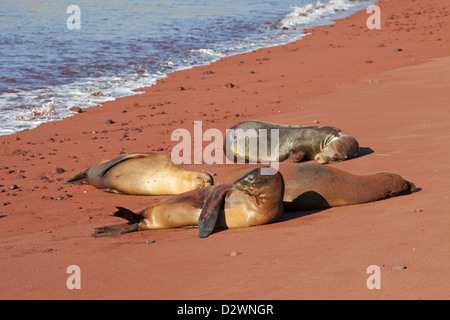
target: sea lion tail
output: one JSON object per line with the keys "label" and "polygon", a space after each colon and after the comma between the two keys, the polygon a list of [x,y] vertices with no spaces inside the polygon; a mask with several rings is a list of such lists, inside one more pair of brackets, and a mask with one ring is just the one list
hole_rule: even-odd
{"label": "sea lion tail", "polygon": [[110,215],[120,217],[128,221],[128,223],[100,227],[95,229],[95,233],[91,235],[96,238],[99,237],[117,234],[122,234],[131,232],[138,231],[139,222],[145,218],[141,214],[137,214],[125,208],[121,207],[117,207],[118,211],[117,211]]}
{"label": "sea lion tail", "polygon": [[72,178],[67,181],[66,183],[77,184],[81,184],[87,178],[86,173],[86,171],[83,171],[79,173]]}
{"label": "sea lion tail", "polygon": [[220,185],[215,187],[208,195],[200,215],[198,220],[199,232],[199,237],[204,238],[208,237],[214,229],[217,221],[218,215],[224,199],[227,192],[231,187],[230,185]]}

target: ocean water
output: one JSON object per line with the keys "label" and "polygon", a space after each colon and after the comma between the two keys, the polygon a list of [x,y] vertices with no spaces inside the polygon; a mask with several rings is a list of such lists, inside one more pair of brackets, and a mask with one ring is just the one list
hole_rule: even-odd
{"label": "ocean water", "polygon": [[[124,96],[136,94],[135,89],[150,86],[170,72],[210,63],[223,57],[298,40],[304,35],[303,28],[332,23],[331,19],[345,17],[374,3],[370,0],[227,0],[175,0],[171,1],[155,0],[134,0],[124,1],[110,0],[46,1],[16,0],[12,1],[0,0],[0,135],[10,134],[35,127],[41,123],[71,116],[70,107],[85,108]],[[73,11],[71,5],[76,5],[79,11]]]}

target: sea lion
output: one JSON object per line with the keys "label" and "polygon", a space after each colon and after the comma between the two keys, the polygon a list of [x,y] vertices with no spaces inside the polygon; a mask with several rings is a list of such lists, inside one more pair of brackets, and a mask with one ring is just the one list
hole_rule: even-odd
{"label": "sea lion", "polygon": [[[239,159],[244,159],[253,162],[261,162],[266,163],[270,161],[277,161],[276,156],[272,149],[278,147],[278,161],[281,162],[292,156],[295,163],[308,159],[313,159],[322,164],[341,161],[358,156],[359,146],[357,140],[348,134],[337,128],[328,126],[299,126],[283,125],[261,121],[250,120],[239,122],[227,131],[226,142],[224,147],[227,157],[234,156],[234,160]],[[268,152],[249,147],[249,136],[252,131],[248,129],[252,129],[257,138],[255,142],[255,146],[265,142],[267,151]],[[272,129],[278,129],[278,145],[272,141]],[[246,148],[238,148],[239,145]],[[238,133],[239,129],[243,130]]]}
{"label": "sea lion", "polygon": [[368,175],[355,175],[335,168],[306,163],[294,166],[290,172],[284,174],[285,180],[285,186],[284,203],[286,211],[308,210],[366,203],[396,196],[409,194],[415,191],[416,187],[413,183],[406,180],[397,174],[384,172]]}
{"label": "sea lion", "polygon": [[283,205],[284,183],[282,175],[278,172],[272,175],[261,174],[261,168],[256,168],[230,185],[211,186],[191,191],[162,200],[138,213],[133,212],[125,208],[117,207],[118,211],[111,215],[123,218],[130,221],[126,224],[108,226],[97,228],[94,237],[151,229],[175,228],[199,225],[199,238],[207,238],[214,228],[237,228],[255,226],[270,223],[279,218],[283,212]]}
{"label": "sea lion", "polygon": [[169,195],[178,194],[207,186],[213,185],[213,179],[211,175],[205,172],[200,172],[188,171],[181,166],[173,163],[169,156],[155,153],[130,153],[111,160],[102,160],[93,165],[81,172],[71,179],[66,182],[71,183],[81,183],[86,182],[99,189],[105,189],[106,192],[134,195]]}

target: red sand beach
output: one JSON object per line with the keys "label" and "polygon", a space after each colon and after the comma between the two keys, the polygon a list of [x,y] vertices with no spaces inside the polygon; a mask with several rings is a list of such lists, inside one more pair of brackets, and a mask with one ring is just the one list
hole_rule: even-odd
{"label": "red sand beach", "polygon": [[[153,87],[141,89],[146,93],[109,102],[67,119],[44,124],[35,129],[0,137],[0,223],[0,298],[5,299],[450,299],[450,227],[448,178],[450,171],[448,142],[450,138],[450,3],[446,0],[393,0],[377,4],[381,9],[381,29],[368,30],[365,22],[370,15],[363,11],[330,25],[307,30],[311,34],[294,43],[225,58],[209,65],[172,73]],[[171,141],[171,133],[180,127],[193,132],[193,121],[202,121],[203,129],[216,128],[223,132],[237,121],[255,119],[295,125],[328,125],[340,128],[358,139],[363,152],[359,158],[329,165],[356,174],[369,174],[382,171],[394,172],[415,183],[419,190],[414,194],[366,204],[299,213],[285,213],[277,223],[255,227],[220,231],[205,239],[198,239],[196,228],[147,231],[94,239],[91,235],[96,227],[123,222],[109,215],[118,205],[139,211],[160,198],[109,194],[88,185],[67,185],[65,181],[100,159],[112,159],[124,153],[153,151],[169,155],[176,141]],[[184,168],[214,172],[216,184],[229,182],[231,176],[249,171],[249,165],[185,164]],[[69,290],[66,285],[69,265],[78,265],[81,271],[81,289]],[[369,276],[366,269],[373,264],[380,268],[381,289],[368,289],[366,282]],[[279,165],[282,171],[293,164],[287,160]]]}

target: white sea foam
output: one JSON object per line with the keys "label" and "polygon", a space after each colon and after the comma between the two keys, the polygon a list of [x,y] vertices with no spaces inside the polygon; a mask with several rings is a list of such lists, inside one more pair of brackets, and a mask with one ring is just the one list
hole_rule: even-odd
{"label": "white sea foam", "polygon": [[287,28],[302,27],[308,25],[316,25],[324,23],[324,20],[328,20],[336,18],[341,13],[356,8],[361,9],[372,1],[337,0],[336,0],[322,0],[315,3],[310,3],[303,6],[293,6],[293,10],[288,14],[283,17],[279,24],[283,28]]}
{"label": "white sea foam", "polygon": [[4,135],[37,127],[41,123],[52,121],[59,120],[74,114],[68,110],[72,107],[80,107],[85,108],[94,106],[121,97],[138,94],[135,89],[154,85],[159,78],[165,77],[164,73],[152,75],[146,73],[137,75],[125,75],[119,76],[81,79],[70,84],[51,87],[46,87],[28,91],[22,90],[11,93],[5,93],[0,96],[0,120],[1,124],[0,131],[0,135]]}
{"label": "white sea foam", "polygon": [[16,120],[22,120],[26,121],[40,119],[48,120],[57,117],[57,113],[55,109],[54,101],[53,100],[40,107],[34,108],[30,110],[23,112],[22,112],[18,115],[13,118]]}

